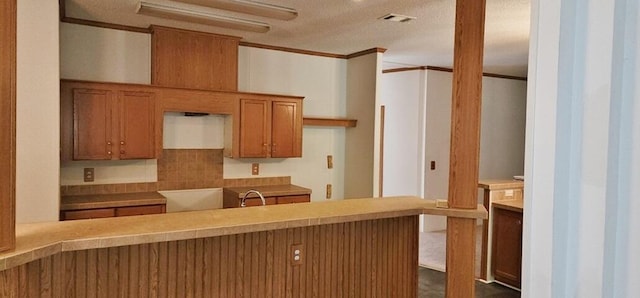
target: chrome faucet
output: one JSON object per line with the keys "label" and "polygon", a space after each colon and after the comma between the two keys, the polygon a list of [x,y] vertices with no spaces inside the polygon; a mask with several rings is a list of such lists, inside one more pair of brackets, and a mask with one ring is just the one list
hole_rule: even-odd
{"label": "chrome faucet", "polygon": [[251,189],[253,190],[248,190],[244,195],[241,201],[241,203],[240,207],[246,207],[246,205],[245,201],[248,195],[252,193],[256,194],[260,197],[263,206],[266,205],[265,199],[264,197],[259,191],[255,190]]}

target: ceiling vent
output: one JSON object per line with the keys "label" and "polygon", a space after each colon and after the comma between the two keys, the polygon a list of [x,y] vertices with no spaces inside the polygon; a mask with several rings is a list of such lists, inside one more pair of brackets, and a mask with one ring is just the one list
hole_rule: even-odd
{"label": "ceiling vent", "polygon": [[379,18],[379,19],[396,22],[400,22],[405,23],[416,19],[416,17],[409,16],[396,14],[392,13],[390,13],[386,15]]}

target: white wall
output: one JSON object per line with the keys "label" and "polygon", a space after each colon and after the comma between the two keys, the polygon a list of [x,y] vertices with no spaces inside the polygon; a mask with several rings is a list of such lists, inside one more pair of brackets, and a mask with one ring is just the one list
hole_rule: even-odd
{"label": "white wall", "polygon": [[346,94],[347,110],[347,117],[358,120],[357,127],[347,129],[346,134],[345,158],[349,162],[345,170],[345,198],[354,198],[371,197],[377,194],[378,176],[379,148],[375,148],[380,135],[375,128],[379,127],[379,115],[377,97],[378,75],[381,71],[381,53],[374,53],[350,59],[347,63],[347,90]]}
{"label": "white wall", "polygon": [[[428,70],[408,71],[383,74],[384,98],[388,110],[404,109],[401,117],[390,115],[394,122],[392,126],[401,124],[391,130],[397,134],[385,140],[385,155],[396,157],[385,159],[385,184],[396,184],[385,187],[406,187],[407,195],[415,188],[412,183],[417,179],[424,184],[424,191],[417,195],[432,199],[446,199],[448,195],[451,106],[452,86],[452,73],[448,72]],[[479,175],[481,179],[507,179],[523,173],[526,94],[526,82],[522,81],[489,77],[483,77],[483,86],[480,161],[480,171]],[[424,227],[426,231],[440,230],[446,228],[446,219],[438,216],[424,216]],[[430,170],[430,161],[436,161],[436,170]],[[419,143],[420,133],[424,136],[425,145]],[[408,169],[399,178],[397,170]],[[405,144],[399,147],[396,143],[403,140]],[[407,165],[398,168],[397,162]],[[403,99],[396,98],[396,94],[401,94]],[[422,109],[427,109],[423,115],[419,113]],[[420,150],[419,154],[408,150]],[[483,201],[481,196],[478,203]]]}
{"label": "white wall", "polygon": [[425,146],[424,142],[425,130],[425,96],[426,88],[425,71],[404,71],[384,74],[382,75],[381,104],[385,106],[384,148],[383,175],[383,196],[411,195],[423,197],[424,193],[423,184]]}
{"label": "white wall", "polygon": [[640,157],[640,94],[637,87],[640,82],[640,7],[637,1],[627,0],[602,1],[534,0],[532,12],[527,119],[523,261],[523,297],[635,297],[640,290],[640,258],[637,253],[640,249],[640,221],[637,216],[640,212]]}
{"label": "white wall", "polygon": [[151,84],[151,35],[147,34],[118,30],[114,30],[67,23],[60,23],[60,74],[63,79],[70,79],[147,84]]}
{"label": "white wall", "polygon": [[[305,55],[247,47],[239,47],[239,91],[245,91],[306,96],[303,102],[304,115],[331,117],[346,117],[345,99],[346,89],[346,60]],[[61,24],[61,69],[63,78],[88,80],[142,83],[150,83],[150,35],[71,24]],[[312,201],[324,200],[326,184],[333,184],[333,198],[340,199],[344,194],[345,128],[336,128],[303,127],[303,157],[287,159],[224,159],[224,178],[292,176],[292,182],[312,189]],[[147,182],[157,180],[157,168],[155,160],[121,161],[123,162],[71,162],[63,164],[61,170],[61,182],[65,185],[82,184],[82,168],[95,167],[95,184]],[[201,124],[213,131],[222,131],[224,123],[211,118],[187,118],[169,114],[165,119],[165,137],[164,144],[166,148],[191,148],[199,146],[218,148],[220,139],[216,139],[216,133],[206,135],[212,140],[206,140],[201,128],[196,129],[193,125]],[[255,162],[260,163],[260,176],[251,176],[251,165]],[[326,155],[334,155],[334,169],[326,169]]]}
{"label": "white wall", "polygon": [[16,183],[16,219],[18,223],[50,221],[57,221],[59,210],[59,69],[58,1],[20,0],[17,4],[17,80]]}

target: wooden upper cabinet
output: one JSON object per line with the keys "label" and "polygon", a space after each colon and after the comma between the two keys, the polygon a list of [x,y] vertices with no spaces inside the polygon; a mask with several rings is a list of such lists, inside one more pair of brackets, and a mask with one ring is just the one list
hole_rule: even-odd
{"label": "wooden upper cabinet", "polygon": [[106,160],[111,159],[113,143],[112,134],[112,111],[113,95],[111,91],[98,89],[75,89],[73,92],[73,157],[77,160]]}
{"label": "wooden upper cabinet", "polygon": [[154,93],[146,92],[139,92],[121,91],[119,95],[120,117],[120,137],[119,141],[120,149],[119,155],[121,159],[149,159],[154,158],[155,129],[155,102]]}
{"label": "wooden upper cabinet", "polygon": [[281,158],[302,156],[302,104],[301,99],[282,99],[278,98],[260,99],[251,99],[241,98],[240,103],[240,157],[246,158],[267,157]]}
{"label": "wooden upper cabinet", "polygon": [[238,46],[240,38],[157,26],[152,26],[152,84],[162,86],[199,89],[229,91],[237,91]]}
{"label": "wooden upper cabinet", "polygon": [[241,157],[268,157],[269,145],[269,114],[268,101],[265,100],[241,99],[240,136],[240,153]]}
{"label": "wooden upper cabinet", "polygon": [[132,88],[114,84],[63,82],[61,86],[61,160],[101,160],[124,159],[155,159],[155,92],[128,90]]}
{"label": "wooden upper cabinet", "polygon": [[302,157],[302,117],[301,106],[299,102],[291,101],[279,101],[272,101],[271,136],[271,157]]}

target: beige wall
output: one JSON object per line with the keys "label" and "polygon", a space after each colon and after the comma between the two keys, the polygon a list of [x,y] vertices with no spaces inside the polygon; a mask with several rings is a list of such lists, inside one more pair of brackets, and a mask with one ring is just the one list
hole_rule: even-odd
{"label": "beige wall", "polygon": [[345,158],[348,162],[345,168],[345,198],[353,198],[370,197],[377,193],[377,181],[374,182],[374,177],[377,177],[377,166],[376,153],[378,149],[374,147],[378,138],[376,130],[378,117],[376,97],[377,93],[377,83],[381,62],[381,54],[375,53],[347,60],[347,117],[359,120],[357,126],[346,130]]}
{"label": "beige wall", "polygon": [[16,221],[20,223],[58,220],[59,198],[59,62],[58,1],[22,0],[17,2],[17,87],[16,186]]}

